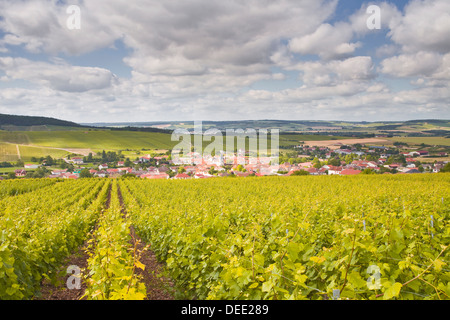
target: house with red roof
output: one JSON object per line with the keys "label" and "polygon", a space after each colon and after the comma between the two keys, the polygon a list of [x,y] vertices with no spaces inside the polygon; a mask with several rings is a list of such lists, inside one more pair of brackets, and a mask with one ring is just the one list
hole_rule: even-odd
{"label": "house with red roof", "polygon": [[314,175],[318,175],[319,172],[318,169],[317,169],[313,167],[312,168],[308,168],[304,171],[307,171],[309,174]]}
{"label": "house with red roof", "polygon": [[285,162],[287,163],[280,164],[279,169],[281,171],[285,171],[289,172],[292,166],[289,162]]}
{"label": "house with red roof", "polygon": [[340,167],[334,166],[329,166],[328,173],[328,175],[339,175],[343,169],[343,168],[339,166]]}
{"label": "house with red roof", "polygon": [[107,173],[106,171],[102,170],[96,172],[95,171],[94,176],[102,178],[106,177]]}
{"label": "house with red roof", "polygon": [[139,157],[139,160],[141,163],[145,163],[150,161],[151,160],[151,156],[150,155],[146,155],[146,156]]}
{"label": "house with red roof", "polygon": [[202,179],[215,177],[213,175],[200,173],[196,173],[194,176],[195,179]]}
{"label": "house with red roof", "polygon": [[378,165],[375,161],[369,161],[367,164],[367,166],[371,168],[375,168],[379,166]]}
{"label": "house with red roof", "polygon": [[197,170],[196,166],[184,166],[185,172],[188,173],[195,173]]}
{"label": "house with red roof", "polygon": [[25,177],[27,173],[26,171],[22,169],[17,169],[19,170],[15,170],[15,176],[18,177]]}
{"label": "house with red roof", "polygon": [[140,176],[141,178],[150,179],[168,179],[171,177],[168,174],[164,173],[160,173],[158,174],[143,174]]}
{"label": "house with red roof", "polygon": [[363,171],[359,170],[349,169],[345,169],[340,172],[340,175],[357,175],[361,173]]}
{"label": "house with red roof", "polygon": [[311,167],[313,166],[312,162],[303,162],[305,163],[300,163],[301,166],[305,168]]}
{"label": "house with red roof", "polygon": [[177,174],[173,179],[191,179],[191,175],[190,177],[189,175],[184,173],[179,173],[181,174]]}
{"label": "house with red roof", "polygon": [[78,177],[78,174],[73,174],[75,173],[66,172],[68,173],[64,173],[63,176],[64,179],[78,179],[79,175]]}
{"label": "house with red roof", "polygon": [[234,175],[238,177],[247,177],[251,174],[248,172],[247,172],[234,171]]}

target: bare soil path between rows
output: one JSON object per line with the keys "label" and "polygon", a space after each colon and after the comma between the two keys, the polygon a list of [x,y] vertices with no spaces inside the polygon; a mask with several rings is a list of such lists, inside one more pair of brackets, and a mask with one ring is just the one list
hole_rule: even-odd
{"label": "bare soil path between rows", "polygon": [[[145,284],[147,291],[147,296],[146,300],[173,300],[174,298],[172,292],[173,284],[171,280],[161,275],[164,268],[163,264],[158,262],[154,253],[150,250],[148,248],[144,250],[145,245],[141,239],[136,235],[134,227],[131,225],[130,229],[131,243],[134,247],[135,241],[137,244],[137,249],[141,254],[139,261],[145,266],[144,270],[137,268],[135,273],[142,277],[141,281]],[[123,202],[123,198],[119,185],[118,192],[119,199],[122,209],[122,213],[125,217],[127,213]]]}
{"label": "bare soil path between rows", "polygon": [[[173,284],[170,280],[161,275],[164,269],[164,264],[158,262],[154,253],[149,249],[144,250],[145,244],[136,235],[133,227],[130,227],[130,233],[131,238],[130,243],[132,246],[134,239],[138,241],[137,248],[141,253],[140,262],[145,266],[145,270],[137,269],[136,273],[141,276],[142,280],[146,287],[147,291],[147,295],[146,300],[174,300],[172,292]],[[81,280],[81,289],[68,289],[66,283],[70,275],[66,273],[67,268],[73,265],[79,267],[83,275],[87,273],[88,265],[87,240],[77,251],[68,257],[59,271],[57,284],[55,286],[47,280],[42,280],[41,292],[40,296],[34,298],[37,300],[81,300],[86,290],[86,285],[85,281]],[[126,208],[124,208],[122,195],[119,188],[119,197],[122,208],[122,213],[126,215]],[[111,187],[105,205],[105,210],[109,208],[111,197]]]}

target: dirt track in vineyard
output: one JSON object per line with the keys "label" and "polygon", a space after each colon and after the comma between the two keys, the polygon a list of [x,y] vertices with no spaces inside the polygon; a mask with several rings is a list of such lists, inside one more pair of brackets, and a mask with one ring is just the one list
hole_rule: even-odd
{"label": "dirt track in vineyard", "polygon": [[[130,228],[130,237],[131,235],[130,245],[134,246],[136,240],[137,244],[137,251],[142,252],[139,261],[145,265],[145,269],[136,269],[136,273],[142,277],[142,281],[145,285],[147,290],[147,300],[174,300],[173,295],[169,292],[173,286],[172,282],[168,279],[161,276],[164,266],[158,262],[154,253],[150,249],[144,250],[145,245],[142,241],[136,234],[132,225]],[[122,213],[126,216],[126,209],[123,203],[123,199],[121,191],[119,186],[118,192],[119,200],[122,207]]]}
{"label": "dirt track in vineyard", "polygon": [[[145,245],[136,235],[132,226],[130,229],[130,245],[134,245],[134,241],[137,241],[137,248],[141,253],[140,262],[145,266],[145,270],[137,269],[136,273],[142,277],[142,281],[145,285],[147,289],[147,296],[146,300],[174,300],[173,296],[170,292],[173,285],[171,281],[161,275],[164,268],[163,264],[158,262],[153,252],[150,249],[144,250]],[[42,281],[40,296],[33,298],[36,300],[80,300],[84,294],[86,289],[86,284],[82,279],[81,284],[81,289],[68,289],[66,284],[67,280],[70,275],[66,273],[67,267],[73,265],[78,266],[81,270],[82,274],[85,274],[88,266],[87,242],[85,242],[78,250],[78,252],[74,253],[68,257],[59,271],[58,280],[56,286],[46,280]],[[122,208],[122,213],[126,215],[126,209],[123,205],[123,200],[121,192],[119,187],[118,195]],[[111,197],[111,187],[105,205],[105,209],[109,208]]]}

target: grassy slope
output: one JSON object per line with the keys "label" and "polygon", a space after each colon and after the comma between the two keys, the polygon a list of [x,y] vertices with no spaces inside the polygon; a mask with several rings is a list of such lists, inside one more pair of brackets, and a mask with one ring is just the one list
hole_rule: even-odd
{"label": "grassy slope", "polygon": [[18,160],[18,157],[16,145],[4,143],[0,143],[0,162],[5,162],[3,161],[10,162],[14,162]]}
{"label": "grassy slope", "polygon": [[40,132],[0,132],[0,141],[22,144],[29,144],[37,146],[55,148],[74,148],[100,150],[140,149],[144,148],[153,149],[162,149],[169,148],[173,145],[170,135],[158,133],[136,132],[108,131],[66,131],[48,132],[42,131]]}
{"label": "grassy slope", "polygon": [[47,148],[42,147],[26,146],[21,145],[19,146],[21,157],[21,159],[26,162],[30,161],[32,157],[40,158],[41,157],[45,157],[49,155],[53,158],[62,158],[69,154],[69,152],[63,150]]}
{"label": "grassy slope", "polygon": [[[49,148],[19,145],[19,148],[21,159],[26,162],[30,162],[32,157],[40,158],[41,157],[45,157],[49,155],[54,158],[61,158],[70,153],[67,151]],[[0,162],[6,161],[7,162],[14,162],[18,160],[17,145],[8,143],[0,143]]]}

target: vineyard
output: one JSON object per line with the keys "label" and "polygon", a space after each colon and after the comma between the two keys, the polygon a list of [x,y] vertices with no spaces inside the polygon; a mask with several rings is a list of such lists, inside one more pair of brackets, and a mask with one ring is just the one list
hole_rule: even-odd
{"label": "vineyard", "polygon": [[417,175],[292,177],[238,178],[184,180],[105,179],[0,181],[0,299],[33,299],[38,296],[44,281],[55,281],[58,271],[68,256],[82,247],[88,257],[86,270],[79,276],[87,286],[82,298],[92,300],[147,299],[146,287],[139,272],[147,267],[141,260],[143,252],[141,241],[164,264],[166,273],[175,284],[175,298],[225,300],[248,299],[298,299],[315,300],[338,299],[419,299],[450,300],[450,249],[450,174],[423,174]]}

